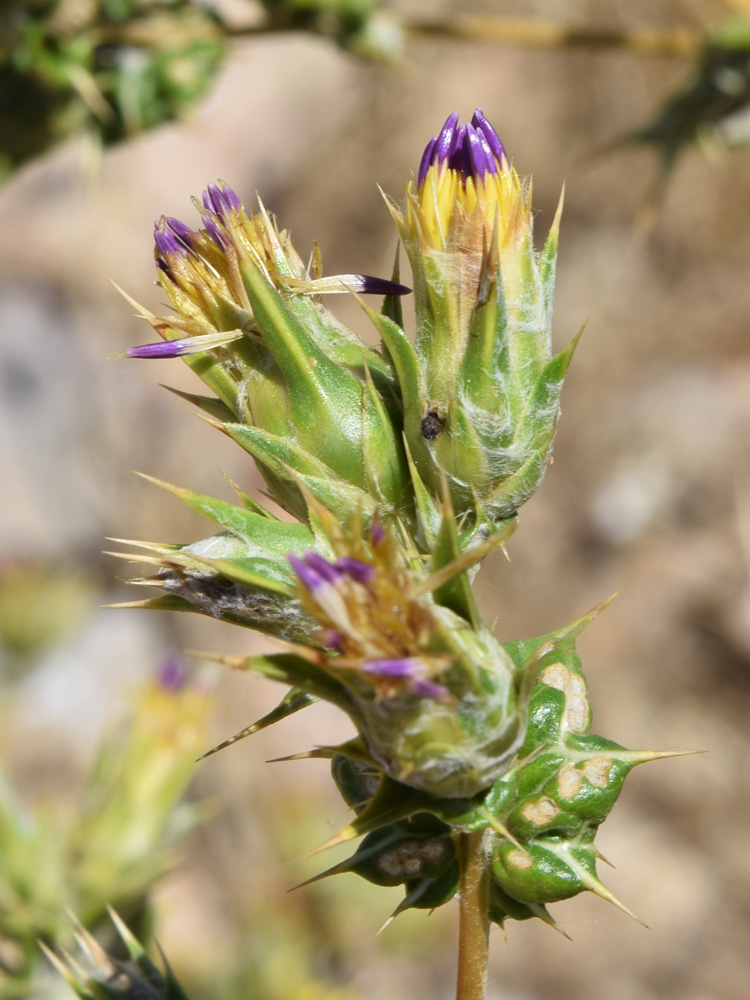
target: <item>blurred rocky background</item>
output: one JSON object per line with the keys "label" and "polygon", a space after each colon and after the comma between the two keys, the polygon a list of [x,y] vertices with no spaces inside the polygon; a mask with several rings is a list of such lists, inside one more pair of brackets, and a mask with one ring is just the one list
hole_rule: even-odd
{"label": "blurred rocky background", "polygon": [[[206,98],[177,119],[94,156],[90,137],[74,138],[8,176],[0,193],[0,673],[0,755],[9,780],[25,807],[71,809],[101,738],[125,716],[138,685],[178,650],[250,651],[266,640],[197,617],[102,609],[101,604],[138,597],[121,582],[129,568],[101,555],[105,536],[186,542],[212,530],[176,501],[131,474],[131,468],[219,496],[223,471],[249,491],[260,484],[246,457],[158,383],[198,391],[180,362],[106,361],[104,356],[149,338],[109,279],[156,312],[162,304],[154,281],[151,229],[161,213],[193,221],[189,198],[220,177],[251,202],[256,191],[289,229],[302,256],[317,239],[328,271],[389,274],[397,238],[376,184],[398,199],[428,140],[452,110],[485,109],[522,174],[534,173],[537,232],[543,237],[566,182],[556,305],[557,345],[588,324],[565,388],[554,462],[509,547],[510,563],[495,555],[479,578],[482,607],[503,638],[543,632],[571,620],[617,589],[623,592],[583,638],[582,649],[596,715],[594,730],[629,746],[707,751],[638,770],[601,835],[608,884],[651,928],[649,932],[592,896],[551,907],[572,944],[540,923],[493,930],[491,998],[559,1000],[606,995],[614,1000],[735,1000],[747,995],[750,918],[749,784],[750,650],[750,151],[720,146],[715,129],[694,128],[674,163],[663,140],[682,105],[668,102],[698,86],[700,61],[681,53],[650,55],[616,44],[510,45],[432,31],[398,35],[398,18],[433,20],[468,13],[564,24],[608,37],[645,29],[678,38],[711,30],[728,15],[750,13],[743,0],[471,0],[392,0],[376,36],[391,61],[366,59],[354,47],[305,30],[246,33],[232,41]],[[180,861],[156,889],[153,922],[160,941],[193,998],[297,1000],[453,996],[455,912],[408,913],[374,937],[401,895],[343,876],[287,895],[285,891],[337,858],[294,861],[346,821],[323,762],[262,763],[348,734],[346,722],[319,706],[195,766],[194,797],[210,800],[212,817],[184,841]],[[197,661],[195,685],[216,690],[217,708],[205,748],[262,715],[282,693],[262,680],[223,673]],[[261,26],[264,10],[250,0],[215,4],[233,25]],[[716,78],[740,94],[744,69],[737,59]],[[723,137],[743,138],[742,107],[735,100]],[[366,329],[355,303],[340,301],[337,314],[356,329]],[[12,975],[0,976],[0,996],[18,996]],[[13,970],[14,954],[2,946],[0,966]],[[43,995],[65,994],[50,976]],[[640,131],[651,143],[618,142]]]}

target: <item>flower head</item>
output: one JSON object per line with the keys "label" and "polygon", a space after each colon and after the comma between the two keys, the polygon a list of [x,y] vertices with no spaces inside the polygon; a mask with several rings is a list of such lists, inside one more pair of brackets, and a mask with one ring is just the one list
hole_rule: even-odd
{"label": "flower head", "polygon": [[288,557],[299,579],[298,596],[305,611],[319,626],[310,639],[318,645],[305,653],[306,659],[348,693],[340,703],[352,717],[374,759],[392,778],[428,792],[452,797],[470,795],[487,786],[502,769],[520,734],[512,667],[506,654],[487,629],[473,630],[463,618],[434,601],[421,566],[376,522],[376,527],[360,538],[352,531],[339,532],[331,538],[335,558],[326,558],[314,551]]}
{"label": "flower head", "polygon": [[257,211],[247,209],[231,186],[211,183],[194,204],[202,222],[196,230],[172,217],[162,216],[154,231],[154,255],[160,283],[174,310],[173,316],[157,317],[141,311],[163,341],[131,348],[125,356],[137,358],[183,357],[215,392],[219,402],[204,407],[255,458],[277,502],[303,521],[308,511],[300,483],[346,521],[357,509],[374,510],[375,504],[407,521],[413,518],[406,459],[401,443],[390,363],[339,324],[318,299],[325,293],[355,292],[397,296],[410,290],[399,283],[356,273],[324,277],[318,248],[305,266],[288,237],[260,202]]}
{"label": "flower head", "polygon": [[[307,296],[354,291],[366,294],[399,295],[410,292],[404,285],[363,274],[347,274],[323,277],[319,258],[309,270],[297,254],[286,232],[279,230],[275,220],[260,203],[258,211],[248,211],[234,190],[226,184],[211,183],[194,204],[201,217],[202,228],[194,230],[178,219],[164,215],[154,226],[155,265],[169,281],[164,287],[178,315],[170,326],[197,338],[206,334],[239,329],[246,333],[260,333],[252,302],[250,268],[256,267],[274,288],[291,295]],[[150,354],[142,347],[127,352],[129,357],[165,356]],[[169,333],[163,326],[156,329],[164,335]],[[202,346],[203,351],[217,345],[210,343]],[[186,352],[176,348],[175,356]]]}
{"label": "flower head", "polygon": [[[500,139],[481,111],[477,108],[470,123],[458,123],[458,113],[450,114],[441,131],[426,146],[419,169],[415,197],[407,200],[408,226],[425,244],[444,251],[460,247],[468,259],[478,254],[475,278],[480,278],[479,270],[483,256],[493,258],[530,215],[530,188],[524,186],[510,163]],[[465,267],[464,281],[468,279],[469,268]]]}
{"label": "flower head", "polygon": [[458,513],[474,513],[478,508],[494,522],[510,517],[537,488],[544,473],[559,414],[559,393],[571,351],[553,359],[550,340],[551,310],[558,219],[554,222],[541,256],[533,245],[530,180],[522,180],[511,164],[503,144],[480,108],[468,123],[461,123],[453,112],[424,150],[416,180],[407,185],[405,210],[391,206],[413,273],[417,329],[413,352],[386,332],[384,338],[397,361],[404,405],[406,439],[418,473],[429,490],[439,495],[446,481]]}

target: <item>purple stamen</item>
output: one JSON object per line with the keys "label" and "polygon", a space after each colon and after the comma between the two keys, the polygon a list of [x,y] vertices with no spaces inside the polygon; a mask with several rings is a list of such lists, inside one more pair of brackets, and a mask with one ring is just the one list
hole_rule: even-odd
{"label": "purple stamen", "polygon": [[168,341],[164,341],[132,347],[126,350],[125,356],[129,358],[148,358],[152,359],[177,357],[200,352],[206,350],[205,346],[196,342],[194,338],[188,337]]}
{"label": "purple stamen", "polygon": [[375,573],[375,569],[372,565],[352,557],[341,557],[335,562],[335,567],[342,572],[358,583],[366,584],[371,581]]}
{"label": "purple stamen", "polygon": [[382,542],[385,537],[385,530],[379,521],[375,521],[372,526],[371,531],[371,537],[373,546],[377,546]]}

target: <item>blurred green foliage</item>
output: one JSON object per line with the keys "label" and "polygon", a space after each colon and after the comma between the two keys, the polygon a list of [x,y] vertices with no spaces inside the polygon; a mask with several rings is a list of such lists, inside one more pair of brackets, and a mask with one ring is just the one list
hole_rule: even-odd
{"label": "blurred green foliage", "polygon": [[470,37],[477,42],[554,47],[604,47],[642,53],[668,51],[692,61],[692,70],[684,86],[663,104],[644,127],[635,130],[629,138],[652,145],[659,151],[664,174],[668,174],[681,153],[695,143],[709,139],[732,147],[750,141],[750,15],[727,18],[704,36],[697,34],[687,46],[676,44],[685,32],[652,32],[648,46],[640,50],[630,31],[599,32],[595,26],[568,30],[565,25],[533,19],[474,18],[470,26],[446,13],[422,22],[396,10],[385,11],[379,0],[262,0],[266,20],[248,27],[227,25],[208,0],[4,0],[0,13],[0,178],[67,137],[85,132],[104,145],[125,139],[187,113],[207,93],[233,38],[273,32],[304,32],[325,38],[357,57],[394,63],[402,57],[406,39],[437,34],[445,39]]}
{"label": "blurred green foliage", "polygon": [[81,568],[60,563],[50,564],[15,562],[0,567],[0,660],[14,673],[24,668],[30,661],[71,634],[83,621],[90,608],[96,589],[96,581]]}
{"label": "blurred green foliage", "polygon": [[0,176],[73,134],[86,131],[105,144],[124,139],[184,113],[208,88],[224,54],[225,43],[213,13],[191,0],[6,0],[0,15]]}
{"label": "blurred green foliage", "polygon": [[129,961],[125,963],[109,956],[82,924],[76,920],[74,933],[86,967],[70,954],[65,953],[65,961],[60,960],[54,952],[43,946],[48,957],[81,1000],[189,1000],[165,958],[163,972],[150,960],[144,948],[112,909],[110,915],[126,949]]}
{"label": "blurred green foliage", "polygon": [[342,48],[357,56],[378,61],[393,62],[402,57],[405,38],[405,24],[396,12],[389,13],[380,9],[380,0],[261,0],[268,16],[268,21],[264,31],[304,31],[329,38]]}
{"label": "blurred green foliage", "polygon": [[664,173],[671,171],[680,155],[693,143],[710,143],[734,146],[750,142],[750,17],[731,18],[722,23],[706,41],[698,54],[691,74],[686,82],[657,112],[653,119],[643,128],[634,133],[632,139],[655,146],[660,154]]}
{"label": "blurred green foliage", "polygon": [[155,883],[171,867],[179,841],[205,816],[205,807],[182,801],[196,773],[195,758],[206,744],[208,720],[214,702],[206,693],[185,687],[179,690],[155,679],[136,691],[129,726],[108,736],[101,745],[83,791],[75,800],[24,806],[17,799],[7,779],[0,778],[0,996],[10,998],[34,996],[39,940],[53,946],[67,943],[69,935],[66,907],[73,908],[86,928],[96,927],[106,915],[107,904],[115,905],[141,926],[148,912],[148,896]]}

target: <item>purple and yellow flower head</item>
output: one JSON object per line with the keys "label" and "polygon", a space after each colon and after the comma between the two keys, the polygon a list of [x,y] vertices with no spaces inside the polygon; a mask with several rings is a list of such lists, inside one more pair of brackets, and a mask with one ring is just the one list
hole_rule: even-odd
{"label": "purple and yellow flower head", "polygon": [[476,109],[470,123],[460,123],[456,112],[449,116],[440,132],[430,140],[423,154],[416,182],[416,191],[411,185],[408,192],[406,225],[411,238],[416,238],[426,247],[448,252],[462,247],[467,254],[487,255],[494,247],[498,250],[505,246],[528,218],[530,210],[530,187],[522,183],[510,162],[500,139],[480,109]]}
{"label": "purple and yellow flower head", "polygon": [[347,331],[318,301],[323,294],[352,292],[393,297],[410,291],[400,283],[357,273],[323,276],[320,252],[316,248],[308,266],[302,262],[288,237],[260,202],[256,211],[246,209],[235,191],[224,183],[210,184],[200,200],[193,199],[202,224],[194,229],[178,219],[162,216],[154,231],[154,252],[159,281],[173,308],[173,316],[157,317],[140,309],[163,342],[130,348],[125,356],[137,358],[183,357],[215,392],[220,404],[204,407],[257,461],[276,500],[301,520],[307,511],[299,480],[346,521],[357,509],[373,511],[376,504],[395,515],[400,499],[407,497],[397,515],[407,520],[412,517],[406,457],[400,445],[400,428],[374,385],[392,377],[388,362]]}
{"label": "purple and yellow flower head", "polygon": [[[318,263],[316,273],[310,273],[296,252],[286,232],[279,230],[275,220],[260,203],[257,212],[248,212],[235,191],[224,182],[209,184],[200,201],[193,199],[203,226],[194,230],[176,218],[164,216],[156,223],[154,233],[154,252],[161,283],[177,313],[171,326],[195,339],[192,344],[183,343],[186,338],[178,337],[172,349],[174,356],[211,350],[224,343],[213,334],[239,329],[247,333],[258,332],[248,288],[248,268],[256,267],[274,287],[291,295],[308,296],[353,291],[365,294],[400,295],[410,292],[407,287],[387,280],[362,274],[346,274],[323,277]],[[126,351],[128,357],[170,357],[170,348],[146,345]]]}
{"label": "purple and yellow flower head", "polygon": [[390,529],[385,531],[377,524],[360,538],[352,530],[338,530],[330,537],[334,558],[312,551],[287,557],[298,578],[297,596],[304,610],[319,627],[311,633],[311,646],[304,651],[305,660],[348,693],[342,705],[348,711],[374,759],[392,778],[433,793],[454,796],[473,795],[497,770],[519,737],[512,663],[489,631],[473,629],[465,619],[434,600],[431,581],[420,560],[412,558]]}
{"label": "purple and yellow flower head", "polygon": [[413,274],[416,326],[413,355],[399,341],[397,357],[410,356],[401,365],[406,440],[417,471],[430,492],[438,496],[446,483],[455,509],[462,514],[480,510],[494,523],[511,516],[533,494],[544,474],[559,413],[558,398],[568,358],[551,352],[551,310],[559,219],[554,220],[544,249],[539,254],[533,242],[530,181],[519,178],[499,137],[480,108],[475,110],[470,122],[462,123],[453,112],[424,149],[416,179],[407,186],[404,210],[391,206]]}

